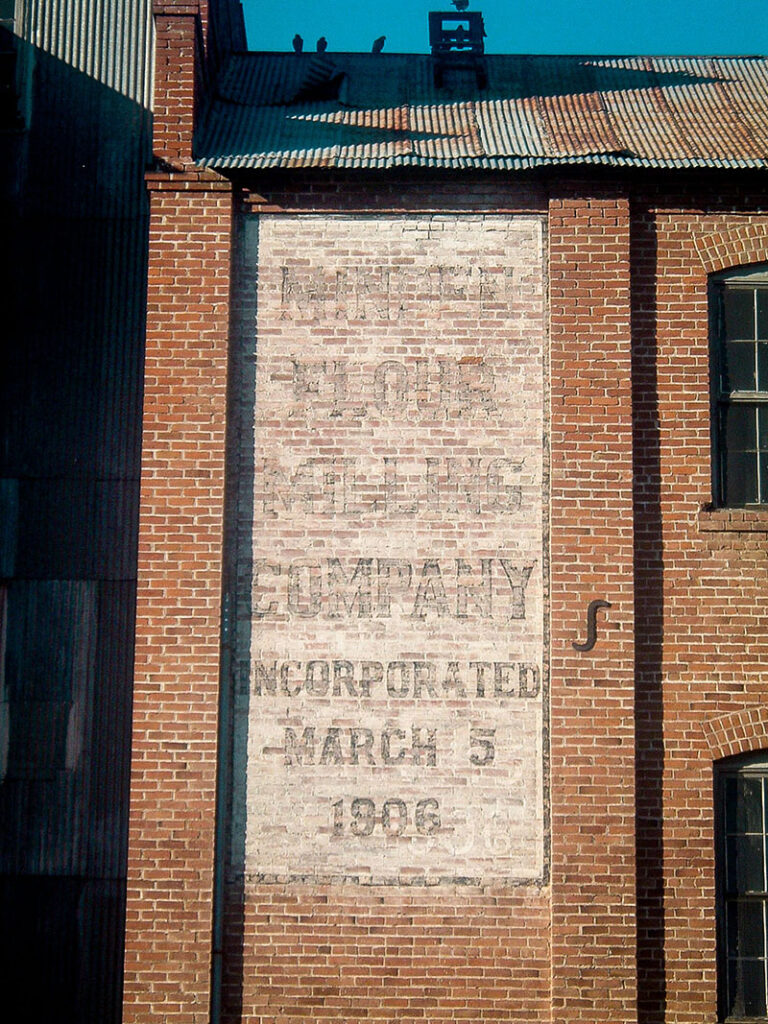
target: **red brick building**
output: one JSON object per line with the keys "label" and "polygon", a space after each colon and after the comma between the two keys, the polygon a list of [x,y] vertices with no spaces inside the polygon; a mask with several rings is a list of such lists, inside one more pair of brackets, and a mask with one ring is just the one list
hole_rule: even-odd
{"label": "red brick building", "polygon": [[766,1019],[766,889],[768,473],[768,213],[766,203],[768,65],[764,59],[511,57],[436,48],[431,55],[228,54],[226,37],[211,47],[204,0],[156,0],[155,169],[148,176],[151,211],[124,1021],[324,1021],[705,1022]]}

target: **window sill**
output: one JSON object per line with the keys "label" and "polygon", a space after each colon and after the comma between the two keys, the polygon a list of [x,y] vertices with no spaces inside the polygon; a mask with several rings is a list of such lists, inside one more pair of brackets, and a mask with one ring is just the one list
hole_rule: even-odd
{"label": "window sill", "polygon": [[699,510],[698,517],[698,527],[700,532],[719,532],[723,531],[746,532],[768,532],[768,506],[759,508],[712,508],[706,507]]}

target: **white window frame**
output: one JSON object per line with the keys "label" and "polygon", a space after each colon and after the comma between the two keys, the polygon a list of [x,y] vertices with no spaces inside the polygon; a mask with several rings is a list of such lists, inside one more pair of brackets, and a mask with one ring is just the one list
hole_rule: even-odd
{"label": "white window frame", "polygon": [[[715,275],[710,279],[713,489],[714,505],[721,507],[766,507],[768,503],[768,264],[731,270]],[[726,306],[727,298],[752,294],[753,310],[752,336],[739,337],[738,330],[728,337],[729,328]],[[732,379],[735,375],[729,374],[728,354],[742,348],[754,359],[754,378],[752,387],[743,386],[746,381]],[[754,448],[739,448],[739,425],[746,426],[741,444],[748,445],[747,430],[753,432]],[[740,479],[736,467],[740,462],[742,469],[748,469],[751,461],[751,469]]]}

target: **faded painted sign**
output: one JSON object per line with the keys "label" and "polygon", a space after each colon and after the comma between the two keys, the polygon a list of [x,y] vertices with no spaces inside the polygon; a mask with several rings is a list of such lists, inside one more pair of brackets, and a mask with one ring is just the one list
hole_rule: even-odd
{"label": "faded painted sign", "polygon": [[257,350],[250,402],[254,412],[243,463],[252,467],[251,517],[240,517],[249,556],[238,566],[240,641],[237,703],[245,774],[243,817],[245,871],[259,879],[355,879],[368,882],[521,881],[540,879],[544,871],[545,619],[544,355],[545,325],[542,224],[537,216],[328,217],[262,216],[258,249]]}

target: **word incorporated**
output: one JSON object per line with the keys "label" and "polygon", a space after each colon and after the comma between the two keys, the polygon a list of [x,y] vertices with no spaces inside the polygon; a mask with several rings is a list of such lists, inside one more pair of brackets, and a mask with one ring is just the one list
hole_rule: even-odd
{"label": "word incorporated", "polygon": [[526,618],[526,590],[536,562],[521,564],[504,557],[482,558],[473,562],[467,559],[427,559],[416,563],[401,558],[358,558],[356,562],[329,557],[324,559],[296,559],[286,565],[263,558],[256,559],[253,566],[252,615],[259,619],[295,616],[302,618],[390,618],[396,608],[402,616],[415,620],[440,617],[460,619],[503,617],[510,620]]}
{"label": "word incorporated", "polygon": [[490,661],[446,662],[394,660],[389,662],[336,660],[274,661],[257,660],[252,662],[249,689],[253,695],[293,698],[303,694],[317,698],[379,698],[427,700],[477,698],[537,698],[541,691],[541,674],[538,665],[528,662]]}

